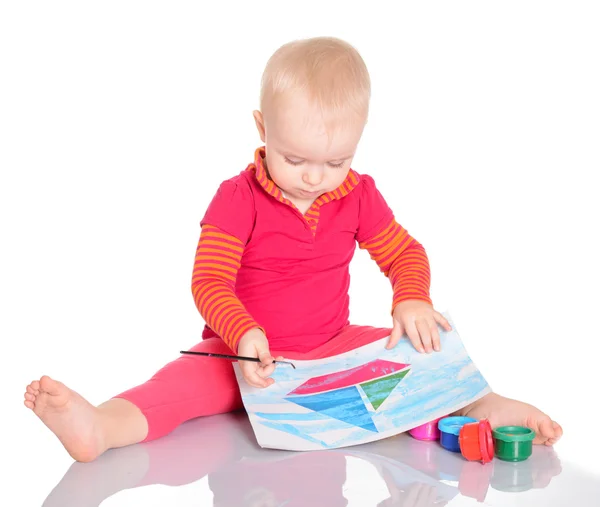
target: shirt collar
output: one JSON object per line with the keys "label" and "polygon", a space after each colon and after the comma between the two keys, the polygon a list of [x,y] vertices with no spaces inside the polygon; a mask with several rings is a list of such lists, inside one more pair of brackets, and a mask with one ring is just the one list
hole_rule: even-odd
{"label": "shirt collar", "polygon": [[[255,150],[255,162],[249,166],[248,169],[254,171],[256,179],[266,192],[279,201],[284,203],[291,204],[289,200],[285,198],[280,190],[268,176],[264,164],[264,160],[266,153],[264,145]],[[360,176],[354,170],[350,169],[349,173],[343,183],[333,191],[323,194],[316,199],[313,205],[321,205],[332,201],[341,199],[350,193],[358,184],[360,180]]]}

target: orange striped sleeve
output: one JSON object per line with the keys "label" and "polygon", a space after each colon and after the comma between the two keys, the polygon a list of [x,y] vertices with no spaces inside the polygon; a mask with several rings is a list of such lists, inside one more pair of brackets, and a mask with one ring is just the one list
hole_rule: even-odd
{"label": "orange striped sleeve", "polygon": [[410,299],[422,300],[432,304],[429,293],[430,283],[430,269],[428,259],[424,247],[408,234],[408,232],[393,219],[391,223],[373,238],[359,243],[359,247],[368,251],[371,257],[377,264],[381,270],[391,281],[394,293],[393,298],[392,311],[398,303]]}
{"label": "orange striped sleeve", "polygon": [[203,225],[196,252],[192,278],[192,292],[196,306],[209,327],[217,333],[225,341],[232,351],[237,352],[237,347],[240,339],[250,329],[260,327],[246,310],[235,294],[235,284],[238,271],[240,267],[244,246],[240,240],[211,225]]}

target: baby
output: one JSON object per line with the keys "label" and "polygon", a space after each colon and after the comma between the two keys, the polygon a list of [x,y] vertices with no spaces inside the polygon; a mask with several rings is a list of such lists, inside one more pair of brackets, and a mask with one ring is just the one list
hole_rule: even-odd
{"label": "baby", "polygon": [[[350,168],[368,116],[371,80],[362,58],[352,46],[338,39],[321,37],[288,43],[277,50],[268,62],[263,75],[259,110],[253,114],[263,146],[256,150],[253,162],[240,174],[222,183],[203,217],[192,277],[192,296],[206,324],[201,342],[190,350],[258,357],[260,362],[239,362],[244,378],[252,386],[263,388],[273,384],[274,358],[315,359],[340,354],[388,336],[387,348],[394,347],[404,334],[418,351],[429,354],[440,349],[438,325],[447,330],[452,329],[444,317],[434,309],[429,295],[430,273],[426,250],[398,223],[372,178]],[[231,362],[186,354],[163,367],[148,382],[128,390],[96,407],[65,385],[46,376],[26,387],[25,404],[53,431],[75,461],[89,462],[107,450],[162,437],[188,419],[242,409],[243,405]],[[349,265],[357,244],[368,252],[393,285],[392,329],[349,325]],[[562,436],[562,427],[535,407],[491,393],[456,413],[477,418],[489,418],[492,425],[524,425],[536,430],[536,443],[553,444]]]}

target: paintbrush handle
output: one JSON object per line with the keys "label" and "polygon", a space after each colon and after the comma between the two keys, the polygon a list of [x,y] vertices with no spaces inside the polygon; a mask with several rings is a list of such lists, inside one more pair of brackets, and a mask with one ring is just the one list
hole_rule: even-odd
{"label": "paintbrush handle", "polygon": [[[199,355],[208,357],[212,357],[228,359],[233,360],[242,360],[256,362],[261,362],[260,359],[252,357],[244,356],[240,356],[221,354],[205,352],[187,351],[180,351],[181,354],[186,354]],[[279,363],[290,364],[295,370],[295,366],[292,362],[286,361],[275,361],[274,359],[273,363]]]}
{"label": "paintbrush handle", "polygon": [[256,362],[260,362],[260,359],[251,357],[243,356],[238,356],[222,354],[204,352],[188,351],[180,351],[180,353],[185,354],[199,355],[209,357],[214,357],[235,360],[243,360]]}

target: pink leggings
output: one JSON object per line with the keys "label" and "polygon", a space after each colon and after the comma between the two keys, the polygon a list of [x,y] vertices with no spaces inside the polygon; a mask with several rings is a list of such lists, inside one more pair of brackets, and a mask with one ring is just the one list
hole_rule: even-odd
{"label": "pink leggings", "polygon": [[[182,423],[193,418],[229,412],[244,408],[232,364],[226,360],[190,355],[183,355],[162,368],[147,382],[124,392],[114,397],[125,399],[138,406],[147,419],[149,429],[145,441],[149,441],[166,435]],[[329,341],[316,349],[306,353],[270,351],[273,356],[282,355],[287,358],[299,360],[306,359],[318,359],[346,352],[390,335],[390,329],[351,325],[346,327]],[[220,338],[208,338],[193,347],[190,350],[216,353],[231,354],[231,351]]]}

